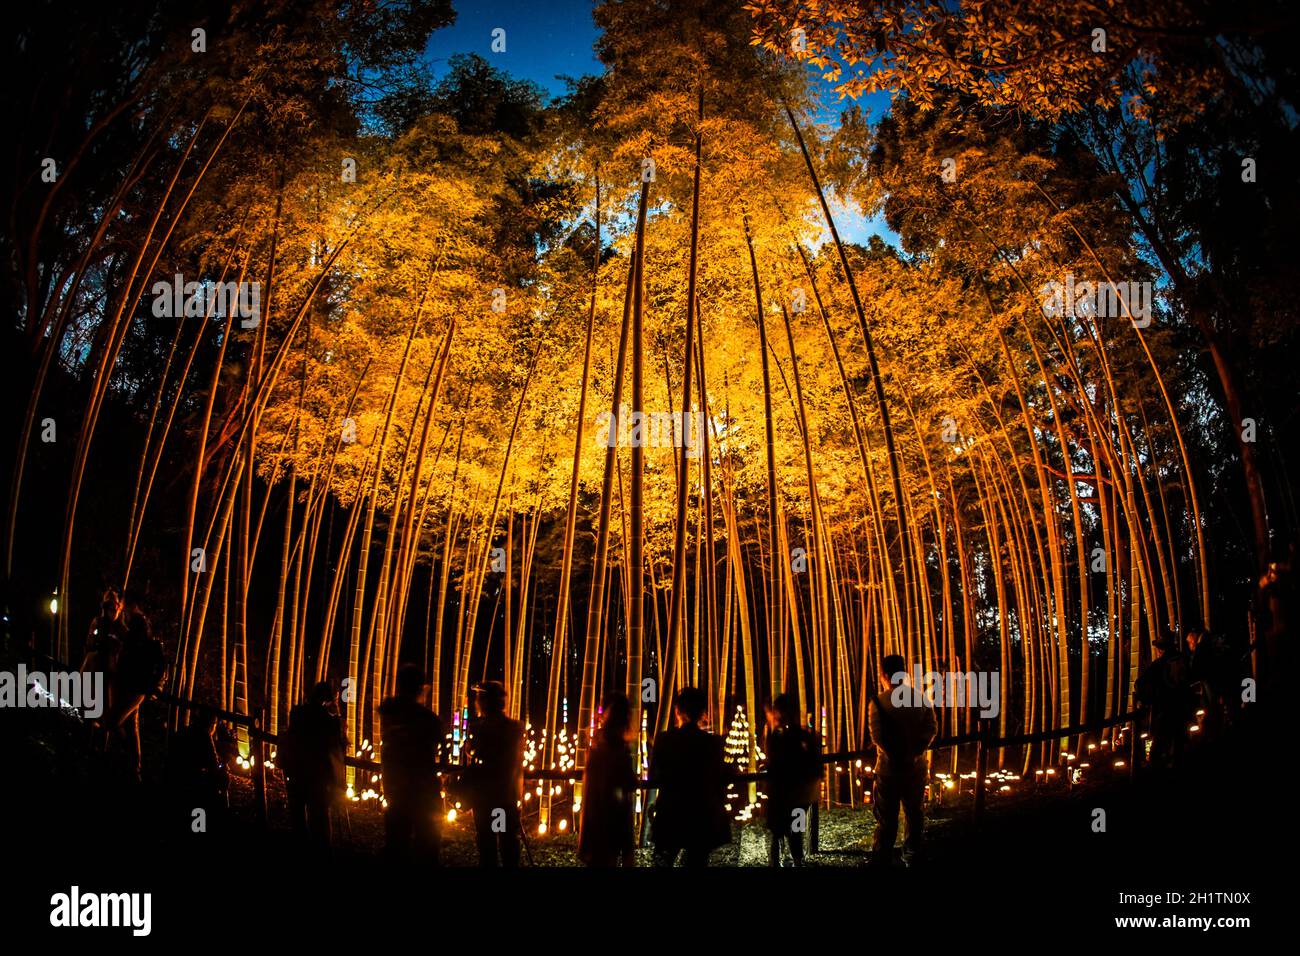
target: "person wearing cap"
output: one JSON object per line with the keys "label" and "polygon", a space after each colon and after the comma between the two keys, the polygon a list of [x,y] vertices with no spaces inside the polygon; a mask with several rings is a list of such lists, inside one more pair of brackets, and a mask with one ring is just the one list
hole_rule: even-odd
{"label": "person wearing cap", "polygon": [[1149,723],[1151,738],[1150,762],[1153,767],[1167,767],[1181,756],[1186,740],[1186,731],[1194,711],[1186,660],[1180,652],[1177,640],[1170,636],[1163,636],[1152,643],[1159,655],[1139,675],[1134,686],[1134,702],[1149,708]]}
{"label": "person wearing cap", "polygon": [[474,815],[479,860],[482,867],[518,867],[520,859],[520,829],[519,803],[522,797],[524,737],[524,724],[505,715],[507,696],[504,686],[498,681],[484,681],[474,686],[476,719],[470,725],[469,749],[468,794]]}

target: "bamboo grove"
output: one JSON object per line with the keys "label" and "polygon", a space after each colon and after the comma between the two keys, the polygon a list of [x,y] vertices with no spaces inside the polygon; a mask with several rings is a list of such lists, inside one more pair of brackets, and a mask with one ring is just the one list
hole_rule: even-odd
{"label": "bamboo grove", "polygon": [[[275,9],[275,29],[249,31],[260,3],[150,20],[150,42],[83,81],[86,126],[53,137],[57,179],[26,184],[48,215],[6,242],[21,269],[16,344],[30,360],[5,519],[7,580],[61,601],[49,623],[55,656],[75,656],[97,587],[144,589],[173,658],[173,690],[263,718],[273,733],[316,680],[344,682],[352,747],[376,740],[377,708],[401,662],[417,661],[431,678],[434,709],[450,715],[483,676],[505,681],[513,713],[583,746],[603,694],[623,689],[651,729],[667,725],[671,693],[688,684],[706,689],[715,728],[787,690],[832,751],[866,745],[865,711],[881,656],[900,652],[927,671],[996,671],[1001,689],[1000,734],[1060,727],[1122,713],[1153,639],[1215,612],[1203,421],[1207,378],[1178,358],[1188,329],[1166,296],[1155,295],[1151,317],[1046,311],[1042,289],[1051,282],[1158,283],[1160,276],[1124,207],[1086,149],[1061,149],[1053,118],[1008,120],[1010,108],[955,87],[901,98],[878,124],[855,107],[837,116],[803,57],[782,55],[783,11],[714,0],[598,4],[602,77],[579,80],[555,103],[480,57],[462,57],[439,83],[411,77],[425,35],[451,18],[437,3],[376,12],[323,1]],[[154,287],[173,279],[259,285],[256,322],[204,300],[180,318],[156,318]],[[866,215],[886,218],[900,243],[846,241],[845,224]],[[27,508],[49,486],[63,507],[37,525]],[[942,732],[974,730],[972,711],[942,710]],[[191,27],[205,27],[206,51],[195,53]]]}

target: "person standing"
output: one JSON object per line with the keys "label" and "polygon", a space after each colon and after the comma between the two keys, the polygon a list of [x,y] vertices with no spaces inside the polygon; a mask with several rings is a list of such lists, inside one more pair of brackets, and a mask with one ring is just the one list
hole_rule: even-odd
{"label": "person standing", "polygon": [[769,849],[769,866],[780,867],[782,842],[788,844],[794,867],[804,865],[804,838],[813,804],[817,801],[822,773],[820,740],[814,733],[799,725],[795,699],[789,694],[780,694],[765,705],[767,728],[766,751],[767,789],[766,820],[770,836]]}
{"label": "person standing", "polygon": [[347,742],[343,724],[335,709],[335,694],[329,682],[319,682],[312,688],[307,700],[296,705],[290,712],[288,726],[281,738],[276,758],[285,775],[289,810],[293,829],[303,843],[319,854],[328,855],[332,844],[332,808],[344,791]]}
{"label": "person standing", "polygon": [[602,702],[601,726],[589,751],[583,777],[581,820],[578,849],[579,860],[592,867],[634,866],[634,803],[637,780],[629,741],[630,725],[630,704],[625,694],[613,693]]}
{"label": "person standing", "polygon": [[126,755],[128,772],[137,784],[141,779],[141,755],[139,731],[139,710],[144,701],[160,691],[165,681],[167,670],[166,656],[161,642],[152,635],[149,621],[137,597],[129,596],[126,602],[125,630],[115,670],[110,683],[110,710],[105,723],[112,740],[121,745]]}
{"label": "person standing", "polygon": [[882,659],[879,675],[879,691],[869,702],[869,728],[871,740],[877,752],[873,774],[872,807],[877,824],[873,842],[872,865],[892,865],[901,807],[906,823],[903,857],[905,863],[915,859],[924,843],[924,795],[928,772],[927,751],[938,730],[935,711],[925,696],[908,682],[905,659],[899,655],[888,655]]}
{"label": "person standing", "polygon": [[[209,707],[200,707],[193,715],[189,724],[172,736],[167,759],[167,777],[173,805],[177,810],[182,826],[192,831],[205,833],[220,829],[225,822],[228,805],[228,772],[217,750],[216,741],[218,718],[216,710]],[[198,810],[203,812],[203,830],[193,830]]]}
{"label": "person standing", "polygon": [[654,862],[657,867],[674,866],[679,854],[685,851],[684,863],[688,867],[707,867],[710,853],[731,840],[730,823],[725,809],[726,767],[723,738],[702,729],[699,724],[707,706],[707,697],[699,688],[687,687],[678,693],[674,702],[675,727],[656,735],[649,776],[659,791],[653,811]]}
{"label": "person standing", "polygon": [[1204,710],[1204,715],[1198,722],[1202,730],[1202,738],[1215,737],[1221,725],[1221,707],[1219,703],[1220,671],[1218,648],[1210,633],[1198,627],[1188,629],[1185,638],[1187,675],[1189,683],[1190,707],[1194,710]]}
{"label": "person standing", "polygon": [[440,781],[436,771],[438,756],[444,737],[441,721],[424,703],[428,685],[420,668],[412,663],[399,668],[396,678],[396,695],[385,699],[379,707],[382,747],[383,789],[387,805],[385,813],[386,853],[395,858],[413,858],[436,866],[440,862],[441,826],[443,807]]}
{"label": "person standing", "polygon": [[1134,685],[1135,702],[1149,707],[1149,724],[1152,741],[1150,756],[1150,764],[1156,768],[1167,768],[1181,758],[1185,746],[1187,729],[1194,710],[1186,661],[1179,651],[1176,639],[1170,636],[1163,636],[1153,644],[1159,654],[1139,675]]}
{"label": "person standing", "polygon": [[476,719],[470,727],[468,782],[468,793],[474,817],[480,867],[519,866],[521,825],[519,805],[522,796],[524,731],[522,723],[505,715],[507,696],[504,686],[499,681],[484,681],[474,686]]}
{"label": "person standing", "polygon": [[106,716],[111,710],[113,689],[112,683],[126,630],[122,617],[122,602],[116,590],[108,589],[103,593],[99,613],[93,621],[86,639],[80,671],[89,674],[98,672],[103,674],[103,686],[108,699],[100,718],[87,721],[91,727],[108,726]]}

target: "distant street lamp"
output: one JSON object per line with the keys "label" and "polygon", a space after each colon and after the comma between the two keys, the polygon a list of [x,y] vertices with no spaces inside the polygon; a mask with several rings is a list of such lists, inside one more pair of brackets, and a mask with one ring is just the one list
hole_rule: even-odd
{"label": "distant street lamp", "polygon": [[[59,606],[57,588],[55,588],[48,605],[51,617],[49,633],[49,653],[52,657],[55,653],[55,633],[56,629],[54,619],[57,615]],[[35,642],[35,636],[33,633],[33,645]],[[32,651],[36,651],[35,646]]]}

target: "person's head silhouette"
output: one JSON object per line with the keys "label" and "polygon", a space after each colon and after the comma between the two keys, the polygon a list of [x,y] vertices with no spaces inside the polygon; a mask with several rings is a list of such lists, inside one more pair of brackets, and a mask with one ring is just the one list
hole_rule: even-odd
{"label": "person's head silhouette", "polygon": [[504,712],[506,707],[507,695],[504,685],[500,681],[491,680],[480,682],[474,686],[476,712],[481,717],[500,714]]}
{"label": "person's head silhouette", "polygon": [[906,682],[906,661],[900,654],[887,655],[881,660],[879,675],[882,689],[888,691],[902,683]]}
{"label": "person's head silhouette", "polygon": [[401,665],[396,676],[397,696],[418,701],[422,697],[426,684],[423,672],[420,667],[412,663]]}
{"label": "person's head silhouette", "polygon": [[600,732],[602,738],[607,744],[615,745],[628,738],[630,726],[630,706],[628,698],[622,693],[612,692],[602,700]]}
{"label": "person's head silhouette", "polygon": [[1160,652],[1162,657],[1170,654],[1178,650],[1178,642],[1173,636],[1164,635],[1153,642],[1153,647]]}
{"label": "person's head silhouette", "polygon": [[327,681],[322,681],[313,685],[308,697],[309,701],[314,704],[329,708],[334,700],[334,691],[332,685]]}
{"label": "person's head silhouette", "polygon": [[116,620],[119,616],[121,612],[122,606],[121,598],[115,590],[110,588],[104,592],[101,603],[101,613],[103,617],[109,620]]}
{"label": "person's head silhouette", "polygon": [[790,727],[798,725],[797,705],[793,696],[787,693],[783,693],[770,700],[765,705],[765,713],[769,730],[774,730],[780,727]]}
{"label": "person's head silhouette", "polygon": [[707,707],[707,697],[703,691],[694,687],[686,687],[679,691],[674,702],[674,714],[679,727],[698,724]]}

